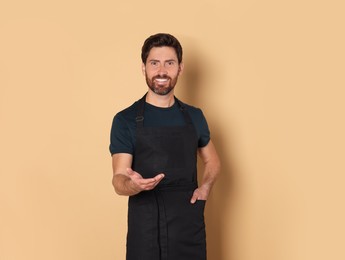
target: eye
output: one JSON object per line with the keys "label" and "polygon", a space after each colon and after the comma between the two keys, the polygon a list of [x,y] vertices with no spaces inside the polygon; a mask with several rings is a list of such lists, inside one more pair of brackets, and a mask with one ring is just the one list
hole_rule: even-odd
{"label": "eye", "polygon": [[157,66],[158,64],[158,62],[156,61],[152,61],[149,63],[153,66]]}
{"label": "eye", "polygon": [[169,65],[170,67],[175,65],[175,62],[173,61],[168,61],[167,63],[168,67]]}

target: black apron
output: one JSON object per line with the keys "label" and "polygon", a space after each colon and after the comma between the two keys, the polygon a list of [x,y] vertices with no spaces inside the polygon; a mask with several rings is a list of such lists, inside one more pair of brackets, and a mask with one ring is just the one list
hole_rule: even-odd
{"label": "black apron", "polygon": [[156,188],[151,191],[144,191],[129,197],[127,247],[126,260],[206,260],[206,246],[204,214],[205,201],[199,200],[194,204],[189,203],[193,193],[197,186],[197,158],[198,138],[190,117],[183,104],[175,98],[185,118],[186,125],[173,127],[143,127],[145,96],[139,101],[137,113],[136,147],[133,159],[133,169],[145,178],[150,178],[162,172],[166,175]]}

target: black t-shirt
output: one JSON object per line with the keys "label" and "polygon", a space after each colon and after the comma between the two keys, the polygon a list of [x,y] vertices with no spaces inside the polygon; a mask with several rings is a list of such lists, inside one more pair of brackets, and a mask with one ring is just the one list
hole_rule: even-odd
{"label": "black t-shirt", "polygon": [[[111,154],[120,153],[125,153],[134,154],[136,138],[136,121],[138,101],[129,107],[116,114],[112,124],[109,149]],[[158,127],[181,126],[186,124],[185,119],[181,111],[177,102],[175,102],[170,108],[163,108],[154,106],[148,103],[145,103],[144,112],[144,127]],[[185,104],[184,105],[186,110],[190,115],[198,137],[198,147],[203,147],[207,145],[210,139],[210,134],[207,122],[201,110],[201,109]]]}

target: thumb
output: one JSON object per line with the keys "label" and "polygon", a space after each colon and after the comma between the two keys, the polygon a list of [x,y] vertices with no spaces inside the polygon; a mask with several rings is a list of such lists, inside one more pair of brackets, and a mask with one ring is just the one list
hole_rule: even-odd
{"label": "thumb", "polygon": [[130,168],[127,168],[126,170],[129,175],[133,175],[134,171]]}
{"label": "thumb", "polygon": [[193,195],[190,201],[191,204],[193,204],[197,201],[198,197],[199,196],[195,193],[193,193]]}
{"label": "thumb", "polygon": [[139,173],[135,171],[130,168],[128,168],[126,169],[129,176],[129,177],[134,178],[132,177],[138,178],[142,178],[142,177]]}

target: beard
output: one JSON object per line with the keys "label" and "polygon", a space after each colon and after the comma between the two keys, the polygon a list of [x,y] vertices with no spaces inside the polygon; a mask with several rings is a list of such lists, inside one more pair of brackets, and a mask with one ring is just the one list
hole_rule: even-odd
{"label": "beard", "polygon": [[[156,76],[151,79],[149,78],[147,74],[145,74],[146,80],[146,82],[149,88],[155,93],[159,95],[166,95],[171,92],[174,88],[177,82],[178,76],[177,76],[173,78],[170,77],[165,75],[163,76]],[[156,83],[155,79],[164,79],[168,80],[168,84],[165,84],[161,85]]]}

